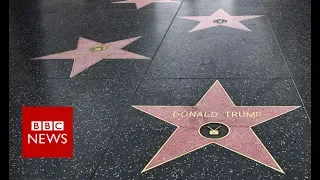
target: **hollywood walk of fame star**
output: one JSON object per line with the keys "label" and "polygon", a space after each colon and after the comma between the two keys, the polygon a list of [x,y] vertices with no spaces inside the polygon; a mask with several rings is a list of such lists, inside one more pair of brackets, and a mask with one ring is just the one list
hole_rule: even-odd
{"label": "hollywood walk of fame star", "polygon": [[145,6],[155,2],[160,3],[166,3],[177,2],[179,1],[167,0],[124,0],[126,1],[122,1],[112,2],[113,3],[134,3],[136,4],[136,8],[139,9]]}
{"label": "hollywood walk of fame star", "polygon": [[33,60],[42,59],[74,59],[72,68],[70,78],[90,67],[100,61],[104,59],[151,59],[134,53],[121,49],[142,37],[138,37],[132,38],[111,42],[104,44],[84,38],[80,37],[78,41],[77,49],[54,54],[36,58],[33,58]]}
{"label": "hollywood walk of fame star", "polygon": [[[177,127],[173,134],[168,139],[145,167],[142,172],[144,172],[172,160],[210,144],[215,144],[221,146],[278,171],[284,173],[283,171],[262,143],[251,128],[252,127],[274,118],[300,107],[298,106],[236,106],[230,98],[218,80],[216,81],[207,92],[195,106],[147,106],[137,105],[133,107],[148,114],[167,122]],[[225,130],[219,138],[208,138],[208,137],[217,135],[219,128]],[[211,130],[213,134],[204,135],[202,128]]]}
{"label": "hollywood walk of fame star", "polygon": [[188,32],[191,32],[206,29],[212,27],[221,26],[225,26],[238,29],[249,31],[252,31],[249,29],[241,23],[239,22],[241,21],[259,17],[263,16],[263,15],[243,16],[232,16],[230,15],[222,9],[220,9],[214,13],[210,16],[182,16],[178,18],[182,18],[190,20],[199,21],[200,23],[191,30]]}

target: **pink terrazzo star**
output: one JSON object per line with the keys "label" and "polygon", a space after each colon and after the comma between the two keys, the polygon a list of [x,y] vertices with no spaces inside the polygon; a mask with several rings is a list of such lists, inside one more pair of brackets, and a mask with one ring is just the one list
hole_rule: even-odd
{"label": "pink terrazzo star", "polygon": [[176,2],[178,1],[168,0],[125,0],[127,1],[123,1],[111,2],[114,3],[134,3],[136,4],[136,8],[139,9],[145,6],[155,2],[160,3],[167,3]]}
{"label": "pink terrazzo star", "polygon": [[239,22],[241,21],[258,17],[260,17],[263,15],[245,16],[231,16],[226,12],[222,9],[220,9],[214,13],[210,16],[183,16],[179,18],[182,18],[197,21],[201,22],[195,27],[191,30],[188,32],[191,32],[206,29],[212,27],[221,26],[225,26],[238,29],[249,31],[252,31],[242,24]]}
{"label": "pink terrazzo star", "polygon": [[[198,103],[194,106],[142,106],[138,105],[133,107],[137,109],[153,116],[178,127],[174,132],[141,172],[146,171],[191,152],[210,144],[216,144],[276,170],[283,173],[283,171],[250,127],[255,126],[298,108],[300,106],[236,106],[230,98],[220,83],[217,80]],[[229,133],[225,136],[217,139],[205,137],[200,134],[200,128],[209,123],[221,123],[225,125],[229,128]]]}
{"label": "pink terrazzo star", "polygon": [[121,49],[128,45],[140,38],[140,37],[131,38],[103,44],[98,42],[87,39],[80,37],[78,41],[77,49],[73,50],[45,56],[36,58],[33,59],[74,59],[71,73],[70,78],[90,67],[100,61],[104,59],[150,59],[147,57],[143,56]]}

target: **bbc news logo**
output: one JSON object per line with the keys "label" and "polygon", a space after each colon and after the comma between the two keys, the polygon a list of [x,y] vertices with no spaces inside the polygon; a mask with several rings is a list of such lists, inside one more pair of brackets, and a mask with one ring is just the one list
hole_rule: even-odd
{"label": "bbc news logo", "polygon": [[[48,143],[50,144],[55,142],[57,145],[60,141],[60,143],[65,144],[67,143],[67,134],[65,133],[59,133],[58,135],[54,134],[48,135],[50,134],[44,133],[40,133],[38,134],[34,134],[34,136],[30,134],[28,134],[28,144],[34,143],[37,144],[44,144]],[[32,121],[31,124],[31,131],[64,131],[64,122],[62,121]]]}
{"label": "bbc news logo", "polygon": [[22,158],[73,158],[73,111],[72,107],[22,107]]}

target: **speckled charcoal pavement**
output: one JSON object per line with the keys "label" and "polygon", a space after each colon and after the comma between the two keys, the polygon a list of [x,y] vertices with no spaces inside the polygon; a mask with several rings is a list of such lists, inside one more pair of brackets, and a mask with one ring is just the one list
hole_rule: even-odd
{"label": "speckled charcoal pavement", "polygon": [[[49,0],[11,0],[9,6],[9,177],[13,180],[180,180],[307,180],[311,179],[311,37],[311,1],[287,0],[99,0]],[[22,158],[21,137],[22,106],[73,106],[73,158]]]}

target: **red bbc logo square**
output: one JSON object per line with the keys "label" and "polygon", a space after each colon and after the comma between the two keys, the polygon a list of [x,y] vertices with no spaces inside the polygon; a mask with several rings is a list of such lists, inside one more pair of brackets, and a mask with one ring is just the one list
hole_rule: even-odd
{"label": "red bbc logo square", "polygon": [[72,107],[22,107],[22,158],[73,158],[73,111]]}

